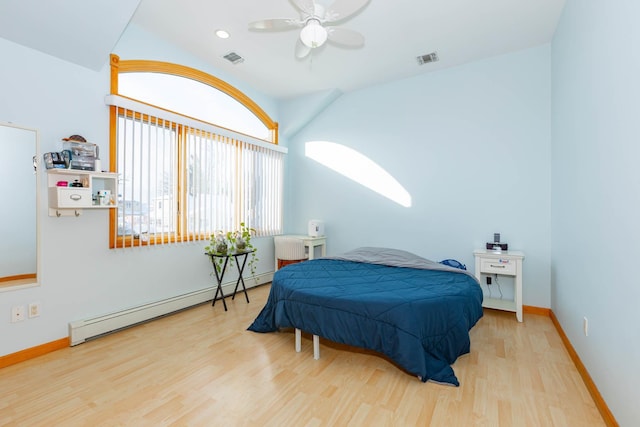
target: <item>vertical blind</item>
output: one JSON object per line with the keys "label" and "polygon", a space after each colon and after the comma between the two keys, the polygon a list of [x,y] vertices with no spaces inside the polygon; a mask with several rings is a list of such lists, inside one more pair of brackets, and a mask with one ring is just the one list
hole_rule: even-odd
{"label": "vertical blind", "polygon": [[256,230],[258,236],[282,234],[283,175],[285,148],[270,143],[115,95],[108,95],[107,104],[117,107],[115,159],[119,175],[117,226],[113,227],[115,247],[130,247],[151,244],[163,244],[208,239],[212,233],[238,230],[241,223]]}

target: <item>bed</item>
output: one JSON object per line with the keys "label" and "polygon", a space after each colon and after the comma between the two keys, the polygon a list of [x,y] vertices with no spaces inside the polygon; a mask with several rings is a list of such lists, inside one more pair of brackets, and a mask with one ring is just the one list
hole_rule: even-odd
{"label": "bed", "polygon": [[287,266],[275,272],[267,302],[255,320],[249,327],[250,331],[265,333],[277,331],[283,328],[295,328],[335,342],[375,351],[388,357],[402,369],[422,380],[460,385],[450,365],[460,356],[470,351],[469,331],[482,316],[482,291],[476,278],[467,271],[428,260],[406,251],[387,248],[364,247],[333,257],[325,257]]}

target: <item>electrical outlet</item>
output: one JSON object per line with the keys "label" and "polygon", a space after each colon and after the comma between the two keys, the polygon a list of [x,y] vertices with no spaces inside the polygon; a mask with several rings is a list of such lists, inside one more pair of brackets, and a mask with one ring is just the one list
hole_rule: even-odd
{"label": "electrical outlet", "polygon": [[41,309],[41,305],[40,302],[33,302],[28,305],[28,317],[30,318],[34,318],[40,316]]}
{"label": "electrical outlet", "polygon": [[588,321],[587,317],[584,317],[583,320],[583,325],[584,335],[587,336],[588,336]]}
{"label": "electrical outlet", "polygon": [[25,319],[25,306],[23,305],[19,305],[21,306],[16,306],[12,307],[11,314],[11,322],[14,323],[22,321]]}

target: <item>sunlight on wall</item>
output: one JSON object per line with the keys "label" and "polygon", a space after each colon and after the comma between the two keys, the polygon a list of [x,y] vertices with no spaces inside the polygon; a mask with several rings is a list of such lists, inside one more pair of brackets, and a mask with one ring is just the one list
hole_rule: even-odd
{"label": "sunlight on wall", "polygon": [[412,202],[410,194],[404,189],[401,184],[380,166],[362,154],[348,147],[335,143],[323,141],[314,141],[305,143],[305,155],[323,165],[405,207],[410,207]]}

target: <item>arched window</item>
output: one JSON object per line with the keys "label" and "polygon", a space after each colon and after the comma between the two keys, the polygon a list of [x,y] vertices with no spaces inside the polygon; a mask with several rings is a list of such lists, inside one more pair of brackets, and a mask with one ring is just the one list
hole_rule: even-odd
{"label": "arched window", "polygon": [[110,247],[123,247],[207,239],[215,231],[234,231],[243,223],[256,230],[259,236],[282,233],[282,182],[285,149],[277,145],[278,127],[258,105],[237,89],[213,76],[185,66],[155,61],[122,61],[115,55],[111,56],[111,92],[106,101],[111,106],[110,129],[110,169],[120,173],[117,212],[112,212]]}

